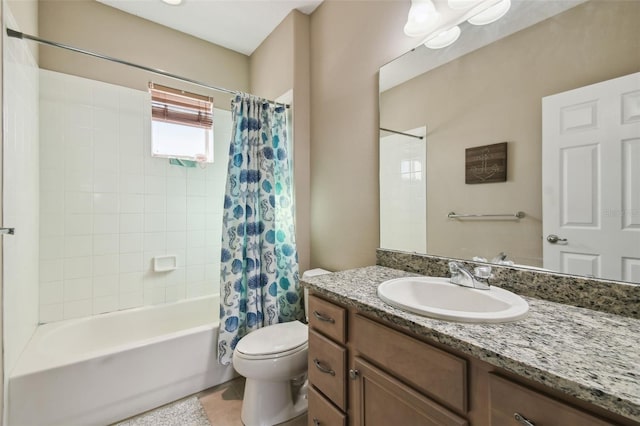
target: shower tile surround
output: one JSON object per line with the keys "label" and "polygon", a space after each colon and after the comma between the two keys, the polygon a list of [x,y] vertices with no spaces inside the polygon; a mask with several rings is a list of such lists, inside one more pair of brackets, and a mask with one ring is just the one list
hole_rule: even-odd
{"label": "shower tile surround", "polygon": [[[215,143],[214,163],[204,168],[186,168],[170,165],[167,158],[151,158],[149,94],[145,92],[46,70],[40,72],[40,323],[103,313],[145,305],[165,303],[215,293],[219,288],[219,258],[227,147],[226,143]],[[228,141],[231,129],[231,112],[216,109],[214,115],[215,141]],[[153,272],[153,257],[163,255],[177,255],[177,269],[167,272]]]}
{"label": "shower tile surround", "polygon": [[[354,307],[366,314],[429,340],[435,341],[493,365],[636,421],[640,421],[640,395],[636,369],[640,359],[636,346],[640,323],[637,319],[545,300],[543,296],[551,292],[546,290],[533,297],[524,295],[531,307],[529,317],[516,322],[500,324],[476,324],[442,321],[410,313],[386,304],[377,297],[376,287],[385,280],[420,274],[448,276],[447,259],[385,250],[378,250],[378,266],[364,267],[306,279],[303,284],[317,294],[347,306]],[[554,285],[552,274],[534,273],[548,276],[549,282],[540,277],[536,286]],[[613,294],[618,304],[624,304],[615,288],[611,294],[601,289],[597,297]],[[630,297],[637,294],[631,285]],[[628,314],[635,309],[619,310]],[[606,303],[595,307],[608,307]],[[627,301],[637,306],[637,302]]]}

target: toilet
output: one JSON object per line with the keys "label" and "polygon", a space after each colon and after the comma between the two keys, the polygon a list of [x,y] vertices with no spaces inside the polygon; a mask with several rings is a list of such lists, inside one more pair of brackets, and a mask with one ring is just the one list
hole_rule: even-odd
{"label": "toilet", "polygon": [[[293,321],[268,326],[252,332],[240,339],[234,350],[233,357],[233,368],[246,379],[241,414],[242,423],[246,426],[271,426],[288,421],[304,414],[307,410],[307,385],[306,381],[308,345],[308,326],[300,321]],[[320,269],[315,269],[304,273],[302,279],[330,272]],[[305,288],[305,310],[307,296]]]}

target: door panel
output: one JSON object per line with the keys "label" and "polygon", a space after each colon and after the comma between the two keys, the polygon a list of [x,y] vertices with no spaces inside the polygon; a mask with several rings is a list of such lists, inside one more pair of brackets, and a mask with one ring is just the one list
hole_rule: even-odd
{"label": "door panel", "polygon": [[[562,272],[640,283],[640,72],[630,75],[543,98],[543,205],[544,267]],[[552,234],[560,238],[556,242],[545,239]]]}

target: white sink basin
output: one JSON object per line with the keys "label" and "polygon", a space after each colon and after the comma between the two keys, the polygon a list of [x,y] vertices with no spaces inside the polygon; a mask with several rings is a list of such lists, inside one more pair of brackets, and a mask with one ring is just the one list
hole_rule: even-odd
{"label": "white sink basin", "polygon": [[528,303],[518,295],[500,288],[492,287],[488,290],[481,290],[452,284],[448,278],[432,277],[409,277],[389,280],[379,285],[377,293],[381,300],[395,307],[415,313],[438,319],[478,323],[494,323],[514,321],[526,317],[529,308]]}

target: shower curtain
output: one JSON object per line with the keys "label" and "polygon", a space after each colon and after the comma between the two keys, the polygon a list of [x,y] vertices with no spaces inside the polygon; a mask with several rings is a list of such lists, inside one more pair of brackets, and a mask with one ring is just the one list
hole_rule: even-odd
{"label": "shower curtain", "polygon": [[233,351],[240,338],[250,332],[271,324],[303,319],[303,313],[294,226],[293,183],[292,171],[287,141],[285,108],[250,95],[238,94],[232,102],[233,132],[229,154],[228,173],[224,203],[221,258],[220,321],[218,340],[218,358],[220,363],[225,365],[231,362]]}

